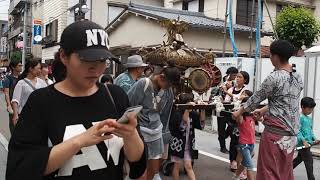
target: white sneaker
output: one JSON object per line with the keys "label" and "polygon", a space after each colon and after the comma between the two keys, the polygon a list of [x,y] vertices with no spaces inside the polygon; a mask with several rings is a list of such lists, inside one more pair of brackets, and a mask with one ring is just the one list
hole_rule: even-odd
{"label": "white sneaker", "polygon": [[158,172],[156,175],[155,173],[153,180],[162,180]]}

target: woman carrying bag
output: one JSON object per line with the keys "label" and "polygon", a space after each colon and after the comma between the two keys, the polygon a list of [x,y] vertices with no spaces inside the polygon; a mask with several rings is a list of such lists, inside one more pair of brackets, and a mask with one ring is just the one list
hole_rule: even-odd
{"label": "woman carrying bag", "polygon": [[29,97],[31,93],[37,89],[43,88],[47,86],[47,84],[41,79],[37,77],[40,75],[41,69],[40,61],[36,59],[32,59],[26,62],[25,69],[19,77],[13,93],[12,102],[11,100],[13,111],[13,118],[12,118],[14,125],[17,123],[19,116]]}
{"label": "woman carrying bag", "polygon": [[145,147],[137,128],[137,118],[129,113],[127,124],[120,124],[116,120],[122,116],[129,104],[128,97],[121,88],[111,85],[105,86],[96,82],[106,69],[106,61],[115,59],[108,49],[107,35],[102,27],[90,21],[78,21],[66,27],[61,36],[59,56],[66,70],[66,76],[64,80],[48,87],[34,91],[30,96],[21,113],[19,122],[9,144],[8,160],[6,178],[8,180],[81,180],[99,180],[106,179],[119,180],[123,179],[123,164],[125,157],[130,163],[130,178],[139,178],[146,169],[146,156]]}

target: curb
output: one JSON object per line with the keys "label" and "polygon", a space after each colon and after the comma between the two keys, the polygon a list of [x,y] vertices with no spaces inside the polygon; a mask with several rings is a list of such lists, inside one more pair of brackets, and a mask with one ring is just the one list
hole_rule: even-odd
{"label": "curb", "polygon": [[313,147],[315,148],[311,148],[311,152],[313,156],[318,157],[320,157],[320,148],[318,147]]}
{"label": "curb", "polygon": [[6,138],[0,133],[0,143],[6,150],[7,152],[8,150],[8,142]]}

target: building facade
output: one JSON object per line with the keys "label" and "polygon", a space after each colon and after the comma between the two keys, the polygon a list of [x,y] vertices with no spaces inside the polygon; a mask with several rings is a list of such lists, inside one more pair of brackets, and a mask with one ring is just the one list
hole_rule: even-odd
{"label": "building facade", "polygon": [[53,60],[54,56],[54,52],[55,53],[58,51],[59,47],[58,43],[60,42],[60,38],[62,33],[64,29],[67,25],[67,19],[69,11],[68,8],[68,1],[62,0],[51,0],[49,1],[45,1],[44,5],[43,10],[46,13],[43,13],[43,27],[42,25],[43,30],[42,51],[42,58],[43,62]]}
{"label": "building facade", "polygon": [[31,32],[32,38],[30,44],[31,42],[31,52],[35,58],[40,58],[42,57],[42,46],[43,30],[42,25],[43,27],[43,16],[44,4],[45,0],[33,0],[33,2],[30,8],[31,9],[32,23],[31,28]]}
{"label": "building facade", "polygon": [[[60,40],[61,34],[66,26],[74,22],[79,19],[80,14],[79,13],[79,7],[82,7],[82,5],[86,4],[88,9],[86,13],[82,13],[83,17],[82,18],[91,20],[99,24],[105,28],[108,24],[108,9],[108,3],[112,1],[109,0],[52,0],[48,1],[44,1],[43,5],[43,9],[42,18],[43,22],[42,23],[43,34],[42,47],[42,59],[44,62],[53,60],[55,51],[56,53],[59,48],[58,44]],[[130,0],[133,2],[148,4],[158,6],[163,4],[161,0]],[[119,1],[129,3],[129,0],[121,0]]]}
{"label": "building facade", "polygon": [[[23,19],[24,5],[27,4],[27,53],[32,54],[36,57],[42,57],[43,61],[53,59],[54,53],[59,49],[58,45],[62,31],[69,24],[75,21],[79,15],[77,9],[81,5],[86,4],[88,8],[88,12],[84,13],[84,18],[89,19],[107,28],[118,16],[123,10],[123,8],[112,6],[116,3],[125,4],[138,4],[146,6],[178,10],[196,13],[201,13],[210,18],[220,21],[224,21],[226,10],[226,1],[214,0],[120,0],[52,0],[48,1],[44,0],[11,0],[9,9],[8,42],[8,48],[10,52],[22,50],[17,47],[17,43],[22,40],[21,35],[23,28]],[[273,32],[272,24],[266,9],[268,4],[271,18],[275,24],[276,16],[282,8],[288,5],[297,6],[303,6],[313,11],[316,17],[320,19],[320,0],[268,0],[267,5],[263,3],[263,15],[262,32]],[[253,0],[238,0],[233,2],[232,6],[233,18],[233,24],[249,27],[252,25],[255,27],[256,12],[257,6],[257,0],[256,0],[253,13],[252,8]],[[240,33],[236,32],[235,37],[238,46],[242,49],[249,51],[248,45],[252,46],[252,50],[254,53],[254,36],[250,40],[250,31]],[[207,43],[206,48],[210,46],[214,49],[222,51],[222,46],[221,33],[218,35],[212,34],[206,29],[203,34],[209,35],[205,40],[217,42],[213,44]],[[268,46],[273,41],[272,36],[264,36],[262,39],[262,46]],[[120,40],[112,37],[111,44],[119,45]],[[228,38],[227,46],[227,50],[230,51],[231,44]],[[252,15],[255,20],[251,23]],[[152,26],[146,26],[145,28],[152,28]],[[148,41],[155,41],[156,38]],[[223,28],[219,31],[223,33]],[[147,29],[146,32],[152,33]]]}
{"label": "building facade", "polygon": [[[266,5],[263,1],[263,5],[262,14],[263,12],[262,30],[266,32],[273,32],[271,20],[275,23],[277,14],[281,11],[283,7],[289,6],[300,7],[304,7],[310,9],[318,20],[320,20],[320,0],[268,0]],[[190,11],[203,12],[206,16],[223,20],[225,19],[226,9],[226,1],[214,0],[167,0],[168,7],[171,7],[177,9]],[[257,7],[258,2],[259,1],[255,0],[254,4],[255,4],[254,10],[252,12],[253,0],[236,0],[238,1],[233,1],[232,8],[233,15],[232,19],[234,24],[238,24],[247,26],[251,26],[251,20],[253,15],[253,27],[255,27]],[[264,46],[268,46],[273,40],[273,38],[269,36],[270,37],[263,37],[260,43]],[[268,7],[270,14],[268,14],[267,7]]]}
{"label": "building facade", "polygon": [[0,62],[6,60],[7,60],[7,36],[8,22],[6,21],[0,20]]}
{"label": "building facade", "polygon": [[[32,0],[10,0],[10,3],[8,13],[8,46],[9,56],[11,56],[13,52],[14,53],[21,53],[23,46],[23,38],[22,40],[23,32],[23,28],[24,22],[25,21],[26,21],[27,43],[26,49],[26,53],[30,55],[31,53],[31,42],[32,26],[31,28],[32,21],[32,17],[30,8],[32,3]],[[25,5],[27,6],[26,11],[27,15],[25,20],[24,19],[24,17]]]}

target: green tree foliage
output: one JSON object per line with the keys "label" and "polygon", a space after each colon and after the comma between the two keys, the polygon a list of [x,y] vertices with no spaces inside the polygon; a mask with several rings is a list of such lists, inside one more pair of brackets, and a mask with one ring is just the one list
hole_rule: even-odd
{"label": "green tree foliage", "polygon": [[307,47],[309,47],[317,40],[320,33],[320,25],[313,15],[311,11],[302,7],[300,8],[294,8],[289,6],[284,8],[277,17],[276,22],[276,27],[275,27],[277,34],[278,32],[279,39],[289,40],[297,49],[301,49],[304,44]]}
{"label": "green tree foliage", "polygon": [[10,57],[10,61],[21,61],[22,59],[22,52],[19,50],[14,51],[12,52]]}

